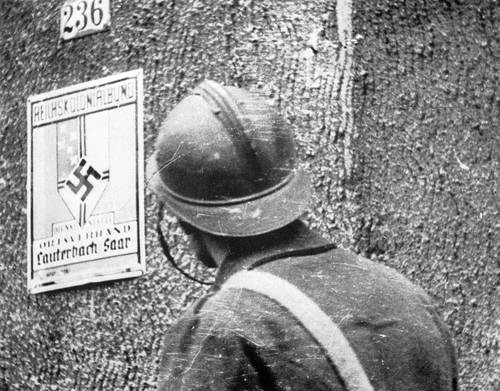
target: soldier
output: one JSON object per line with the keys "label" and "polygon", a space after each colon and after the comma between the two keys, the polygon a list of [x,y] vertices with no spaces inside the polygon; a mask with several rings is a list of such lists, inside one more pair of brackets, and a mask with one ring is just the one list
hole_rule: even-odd
{"label": "soldier", "polygon": [[441,322],[429,297],[420,289],[396,272],[329,243],[308,228],[298,219],[306,208],[310,194],[308,175],[297,166],[292,135],[276,111],[261,97],[238,88],[223,86],[212,81],[205,81],[173,109],[162,126],[148,170],[157,197],[180,221],[201,261],[218,269],[214,286],[209,294],[198,301],[169,331],[165,339],[159,377],[161,390],[425,390],[457,390],[457,373],[453,346],[445,325]]}

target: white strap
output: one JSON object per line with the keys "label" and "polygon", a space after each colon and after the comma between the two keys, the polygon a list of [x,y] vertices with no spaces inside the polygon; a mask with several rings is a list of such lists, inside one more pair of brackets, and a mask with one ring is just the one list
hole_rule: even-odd
{"label": "white strap", "polygon": [[247,289],[265,295],[284,307],[306,328],[317,342],[323,347],[349,391],[374,391],[354,351],[338,326],[321,310],[317,304],[294,285],[281,278],[269,273],[254,270],[238,272],[222,285],[222,289]]}

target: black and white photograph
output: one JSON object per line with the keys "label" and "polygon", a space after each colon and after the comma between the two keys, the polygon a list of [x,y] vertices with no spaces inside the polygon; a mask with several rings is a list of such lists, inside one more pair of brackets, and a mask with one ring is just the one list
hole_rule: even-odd
{"label": "black and white photograph", "polygon": [[0,0],[0,357],[0,391],[499,391],[500,381],[500,3],[496,0],[16,0]]}

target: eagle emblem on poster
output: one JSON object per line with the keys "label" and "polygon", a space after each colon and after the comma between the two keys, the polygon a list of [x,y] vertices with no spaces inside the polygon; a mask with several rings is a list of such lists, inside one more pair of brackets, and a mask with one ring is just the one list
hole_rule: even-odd
{"label": "eagle emblem on poster", "polygon": [[86,116],[82,115],[76,118],[58,123],[57,128],[57,158],[58,192],[74,218],[82,228],[85,225],[99,201],[109,181],[109,132],[105,123],[98,127],[86,128]]}

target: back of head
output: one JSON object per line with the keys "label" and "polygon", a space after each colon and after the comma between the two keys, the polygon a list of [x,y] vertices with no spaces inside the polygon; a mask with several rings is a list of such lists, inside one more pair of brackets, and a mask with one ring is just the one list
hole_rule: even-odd
{"label": "back of head", "polygon": [[297,218],[304,210],[308,203],[310,192],[308,178],[297,166],[293,136],[276,110],[260,96],[235,87],[225,87],[213,81],[204,81],[171,111],[162,125],[156,144],[156,150],[148,165],[148,172],[154,191],[172,213],[202,231],[223,236],[252,236],[272,231],[284,226]]}

